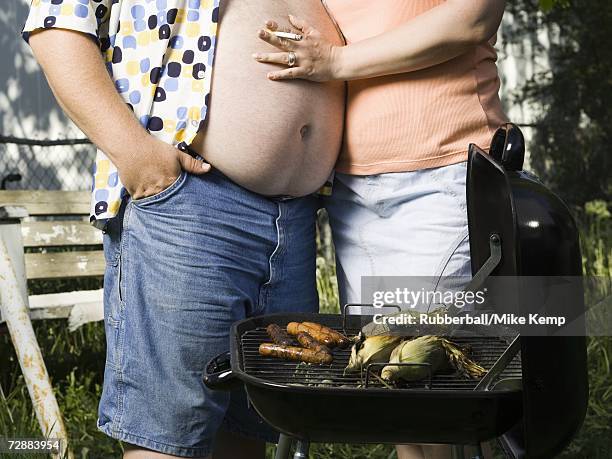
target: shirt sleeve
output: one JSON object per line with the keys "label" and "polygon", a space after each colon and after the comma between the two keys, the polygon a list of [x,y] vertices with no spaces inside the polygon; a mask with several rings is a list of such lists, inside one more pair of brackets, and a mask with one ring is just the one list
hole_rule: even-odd
{"label": "shirt sleeve", "polygon": [[108,20],[110,13],[110,5],[113,0],[32,0],[28,16],[21,32],[23,38],[27,43],[31,32],[39,29],[60,28],[81,32],[86,34],[99,43],[103,36],[103,26]]}

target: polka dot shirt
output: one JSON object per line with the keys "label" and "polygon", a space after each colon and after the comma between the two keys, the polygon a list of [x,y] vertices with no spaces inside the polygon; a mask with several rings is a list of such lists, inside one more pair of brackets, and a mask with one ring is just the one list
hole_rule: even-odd
{"label": "polka dot shirt", "polygon": [[[206,117],[209,96],[218,19],[219,0],[32,0],[29,13],[22,31],[23,38],[28,41],[30,31],[55,27],[83,32],[97,42],[117,90],[145,128],[153,135],[184,150],[192,141]],[[98,149],[95,162],[90,220],[94,226],[102,229],[108,220],[116,216],[122,199],[126,192],[120,181],[116,167],[102,151]]]}

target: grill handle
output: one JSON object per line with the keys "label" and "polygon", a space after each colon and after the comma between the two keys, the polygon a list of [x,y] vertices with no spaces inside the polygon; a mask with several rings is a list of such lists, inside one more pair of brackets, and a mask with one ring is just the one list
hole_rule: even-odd
{"label": "grill handle", "polygon": [[483,377],[474,389],[475,390],[490,390],[493,382],[506,368],[519,352],[521,348],[520,335],[517,335],[512,342]]}
{"label": "grill handle", "polygon": [[369,363],[366,369],[365,388],[368,388],[369,384],[370,376],[374,369],[383,367],[388,366],[415,366],[426,367],[428,371],[428,384],[426,385],[430,390],[432,386],[432,379],[433,375],[432,368],[431,364],[427,363],[413,363],[403,362],[393,363],[388,362],[384,363]]}
{"label": "grill handle", "polygon": [[206,366],[203,381],[208,388],[215,390],[232,390],[241,387],[242,383],[233,372],[231,368],[231,363],[230,352],[226,351],[210,360]]}

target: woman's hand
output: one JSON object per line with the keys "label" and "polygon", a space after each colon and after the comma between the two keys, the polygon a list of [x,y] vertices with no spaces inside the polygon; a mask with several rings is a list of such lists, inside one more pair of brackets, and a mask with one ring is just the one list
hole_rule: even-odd
{"label": "woman's hand", "polygon": [[[418,16],[383,33],[343,46],[335,46],[323,39],[318,31],[304,21],[290,16],[291,29],[281,31],[301,34],[303,38],[299,41],[279,38],[265,30],[259,30],[259,37],[283,52],[254,55],[257,61],[288,66],[290,62],[290,52],[295,53],[295,65],[291,68],[270,73],[269,78],[275,80],[293,79],[297,78],[319,81],[337,80],[348,81],[418,71],[450,60],[464,53],[472,51],[479,45],[491,39],[495,34],[503,16],[505,0],[448,0]],[[280,30],[274,22],[270,21],[265,26],[270,30]]]}
{"label": "woman's hand", "polygon": [[[294,29],[280,27],[275,21],[269,21],[265,24],[267,29],[261,29],[258,33],[259,38],[282,51],[274,53],[257,53],[252,56],[259,62],[289,66],[292,58],[291,53],[294,53],[295,64],[286,69],[268,73],[268,78],[272,80],[279,80],[302,79],[320,82],[328,81],[336,79],[339,56],[341,48],[333,45],[328,41],[324,39],[319,31],[302,20],[289,15],[289,20]],[[289,32],[303,36],[300,40],[294,40],[276,37],[273,33],[274,31]]]}

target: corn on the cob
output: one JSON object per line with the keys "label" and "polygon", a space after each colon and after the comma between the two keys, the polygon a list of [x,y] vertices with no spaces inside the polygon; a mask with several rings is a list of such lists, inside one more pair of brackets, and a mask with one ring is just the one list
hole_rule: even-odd
{"label": "corn on the cob", "polygon": [[453,343],[445,339],[442,339],[442,344],[445,348],[448,359],[451,365],[461,374],[466,377],[473,379],[482,378],[487,372],[487,370],[469,358],[462,349]]}
{"label": "corn on the cob", "polygon": [[392,351],[389,363],[400,363],[429,364],[431,368],[424,366],[417,365],[413,366],[399,366],[389,365],[384,367],[381,373],[382,380],[390,381],[396,381],[400,379],[408,381],[413,381],[422,379],[428,376],[430,369],[432,374],[443,369],[448,369],[449,365],[445,350],[441,343],[440,338],[433,336],[425,336],[410,340],[404,341],[397,346]]}
{"label": "corn on the cob", "polygon": [[380,335],[367,338],[354,344],[351,351],[351,356],[344,372],[355,372],[364,369],[370,363],[378,363],[387,362],[392,351],[402,337],[386,335]]}
{"label": "corn on the cob", "polygon": [[432,375],[440,371],[444,371],[453,368],[457,370],[463,375],[470,378],[480,378],[486,373],[485,369],[468,358],[462,350],[450,341],[440,337],[428,335],[402,342],[393,350],[389,363],[404,363],[429,364],[430,368],[418,365],[412,366],[405,366],[389,365],[384,367],[381,373],[382,380],[395,381],[400,379],[408,381],[415,381],[427,377],[431,371]]}

